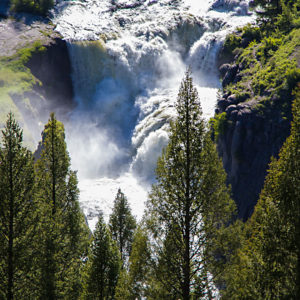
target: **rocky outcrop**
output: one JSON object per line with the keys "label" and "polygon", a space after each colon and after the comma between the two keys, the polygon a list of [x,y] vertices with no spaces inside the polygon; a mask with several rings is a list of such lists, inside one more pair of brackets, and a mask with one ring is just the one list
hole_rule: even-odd
{"label": "rocky outcrop", "polygon": [[45,46],[46,50],[38,52],[32,55],[26,66],[30,68],[31,72],[41,83],[41,85],[37,85],[34,89],[37,93],[41,94],[47,101],[50,110],[56,107],[60,107],[60,109],[67,108],[72,104],[73,92],[71,74],[71,65],[66,42],[58,38],[54,38],[49,44]]}
{"label": "rocky outcrop", "polygon": [[[289,118],[283,117],[280,97],[276,100],[275,98],[262,108],[259,104],[259,100],[253,98],[249,95],[238,96],[227,92],[222,98],[218,100],[216,113],[226,112],[227,121],[224,127],[224,132],[218,137],[218,151],[223,160],[223,164],[228,176],[228,183],[231,184],[233,197],[237,204],[239,217],[245,220],[251,215],[260,193],[263,186],[269,163],[272,156],[276,157],[283,143],[289,134],[290,128]],[[223,80],[223,87],[231,83],[235,83],[239,81],[241,77],[240,71],[242,66],[226,64],[221,66],[220,70]]]}
{"label": "rocky outcrop", "polygon": [[32,89],[21,93],[10,93],[10,96],[14,103],[17,107],[22,116],[23,120],[18,120],[22,123],[24,122],[34,141],[40,140],[40,134],[43,128],[43,124],[48,120],[50,111],[54,111],[61,117],[69,111],[73,104],[73,90],[71,76],[71,67],[66,42],[60,39],[56,38],[53,41],[45,45],[45,50],[33,53],[26,65],[34,76],[39,82],[39,84],[34,85]]}
{"label": "rocky outcrop", "polygon": [[[53,25],[49,24],[47,20],[40,17],[32,16],[27,14],[17,21],[12,19],[4,19],[0,21],[0,56],[7,57],[7,68],[11,67],[9,64],[12,60],[19,61],[20,68],[27,67],[28,69],[24,70],[25,76],[23,88],[19,88],[23,84],[20,80],[21,76],[17,70],[15,82],[11,80],[7,83],[5,83],[5,76],[2,80],[3,84],[8,85],[3,87],[0,96],[0,112],[12,111],[20,124],[24,129],[24,138],[30,145],[34,145],[40,138],[40,134],[46,121],[47,121],[50,111],[54,111],[60,116],[71,109],[72,104],[73,92],[71,76],[71,65],[69,57],[67,44],[54,30]],[[0,122],[0,127],[4,126],[3,113]],[[31,75],[33,75],[29,85],[27,82]],[[5,60],[2,60],[2,64],[5,68]],[[23,55],[22,61],[19,59]],[[2,97],[6,101],[1,101]],[[1,106],[6,104],[6,108]]]}

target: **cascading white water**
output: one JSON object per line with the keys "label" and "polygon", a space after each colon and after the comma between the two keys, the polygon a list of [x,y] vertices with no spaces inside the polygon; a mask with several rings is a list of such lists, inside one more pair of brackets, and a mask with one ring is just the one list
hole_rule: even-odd
{"label": "cascading white water", "polygon": [[89,225],[93,230],[99,209],[103,210],[105,215],[109,215],[118,187],[122,189],[131,203],[133,213],[141,218],[148,189],[154,178],[154,172],[157,159],[168,140],[168,123],[175,115],[174,107],[180,83],[187,66],[191,66],[195,84],[198,89],[204,116],[207,119],[213,115],[217,92],[220,87],[216,64],[217,54],[227,34],[235,28],[253,20],[253,16],[248,12],[248,1],[228,0],[104,0],[86,0],[84,1],[63,1],[57,4],[53,18],[56,28],[69,43],[69,50],[73,71],[73,81],[77,106],[71,114],[66,125],[68,146],[72,159],[72,166],[79,171],[80,186],[81,192],[80,201],[89,221]]}

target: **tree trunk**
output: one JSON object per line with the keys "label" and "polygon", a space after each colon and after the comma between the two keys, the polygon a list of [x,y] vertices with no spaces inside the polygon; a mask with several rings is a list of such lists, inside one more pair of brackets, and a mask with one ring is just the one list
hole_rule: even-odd
{"label": "tree trunk", "polygon": [[55,127],[55,120],[52,120],[51,133],[52,134],[51,138],[52,156],[52,199],[53,203],[52,214],[54,215],[56,212],[56,173],[55,166],[56,162],[55,159],[55,155],[54,151],[55,151],[54,147],[54,143]]}
{"label": "tree trunk", "polygon": [[189,213],[186,217],[186,227],[184,241],[185,239],[185,244],[184,263],[184,276],[183,295],[183,299],[185,300],[189,300],[190,298],[190,242],[189,233],[190,229],[189,218]]}
{"label": "tree trunk", "polygon": [[190,120],[189,102],[187,98],[185,104],[186,116],[186,142],[187,140],[186,149],[186,182],[185,205],[185,233],[184,240],[185,244],[184,263],[184,268],[183,272],[184,274],[183,297],[184,300],[190,300],[190,145],[189,118]]}
{"label": "tree trunk", "polygon": [[[300,299],[300,219],[298,221],[296,236],[297,244],[297,260],[296,281],[296,299]],[[298,209],[298,217],[300,218],[300,210]],[[298,204],[298,208],[299,208],[300,208],[299,206]]]}
{"label": "tree trunk", "polygon": [[13,172],[12,168],[13,160],[11,149],[12,145],[11,144],[11,139],[10,137],[9,144],[9,188],[10,202],[9,209],[9,232],[8,259],[8,287],[7,292],[8,292],[7,296],[8,300],[12,300],[13,298],[13,240],[14,232],[13,234],[14,228],[13,229],[14,213],[14,204],[13,183]]}

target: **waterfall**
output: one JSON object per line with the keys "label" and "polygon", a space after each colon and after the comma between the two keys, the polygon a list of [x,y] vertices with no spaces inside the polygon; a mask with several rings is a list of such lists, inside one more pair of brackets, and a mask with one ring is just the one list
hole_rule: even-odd
{"label": "waterfall", "polygon": [[174,105],[180,84],[187,66],[191,66],[195,85],[199,93],[204,116],[207,120],[213,115],[217,92],[220,87],[216,62],[218,53],[227,34],[237,27],[252,21],[255,17],[248,11],[248,1],[226,0],[159,0],[87,0],[83,1],[64,1],[57,4],[53,13],[53,22],[60,33],[68,42],[77,107],[71,112],[66,124],[68,145],[72,160],[73,168],[78,169],[81,193],[80,202],[88,218],[90,227],[93,228],[100,208],[106,217],[110,212],[117,189],[121,188],[130,201],[134,214],[141,218],[148,189],[154,180],[154,172],[157,159],[168,140],[169,121],[175,117]]}

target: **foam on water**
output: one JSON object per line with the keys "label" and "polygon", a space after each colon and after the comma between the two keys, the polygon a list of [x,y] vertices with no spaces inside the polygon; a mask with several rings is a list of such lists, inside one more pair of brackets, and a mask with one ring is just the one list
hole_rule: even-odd
{"label": "foam on water", "polygon": [[217,92],[220,87],[216,63],[217,55],[227,34],[237,27],[253,20],[248,10],[248,1],[226,0],[125,0],[87,0],[85,1],[61,1],[56,7],[52,17],[57,29],[69,43],[69,50],[72,64],[75,99],[78,105],[71,114],[66,125],[68,146],[72,159],[72,167],[79,170],[81,197],[81,204],[89,219],[90,226],[93,230],[99,209],[103,210],[105,215],[109,213],[118,188],[122,189],[130,201],[134,213],[140,218],[147,192],[154,179],[154,171],[157,159],[168,140],[169,121],[175,116],[174,104],[176,100],[179,86],[188,65],[192,67],[194,82],[199,92],[204,118],[213,116]]}
{"label": "foam on water", "polygon": [[144,211],[144,200],[147,196],[147,192],[138,182],[136,178],[129,173],[125,173],[116,179],[105,177],[93,180],[91,185],[91,179],[84,179],[79,182],[79,188],[84,196],[81,199],[81,206],[87,218],[90,229],[94,229],[96,224],[98,215],[100,211],[103,211],[105,221],[107,222],[113,206],[113,202],[119,187],[127,196],[134,214],[140,220]]}

